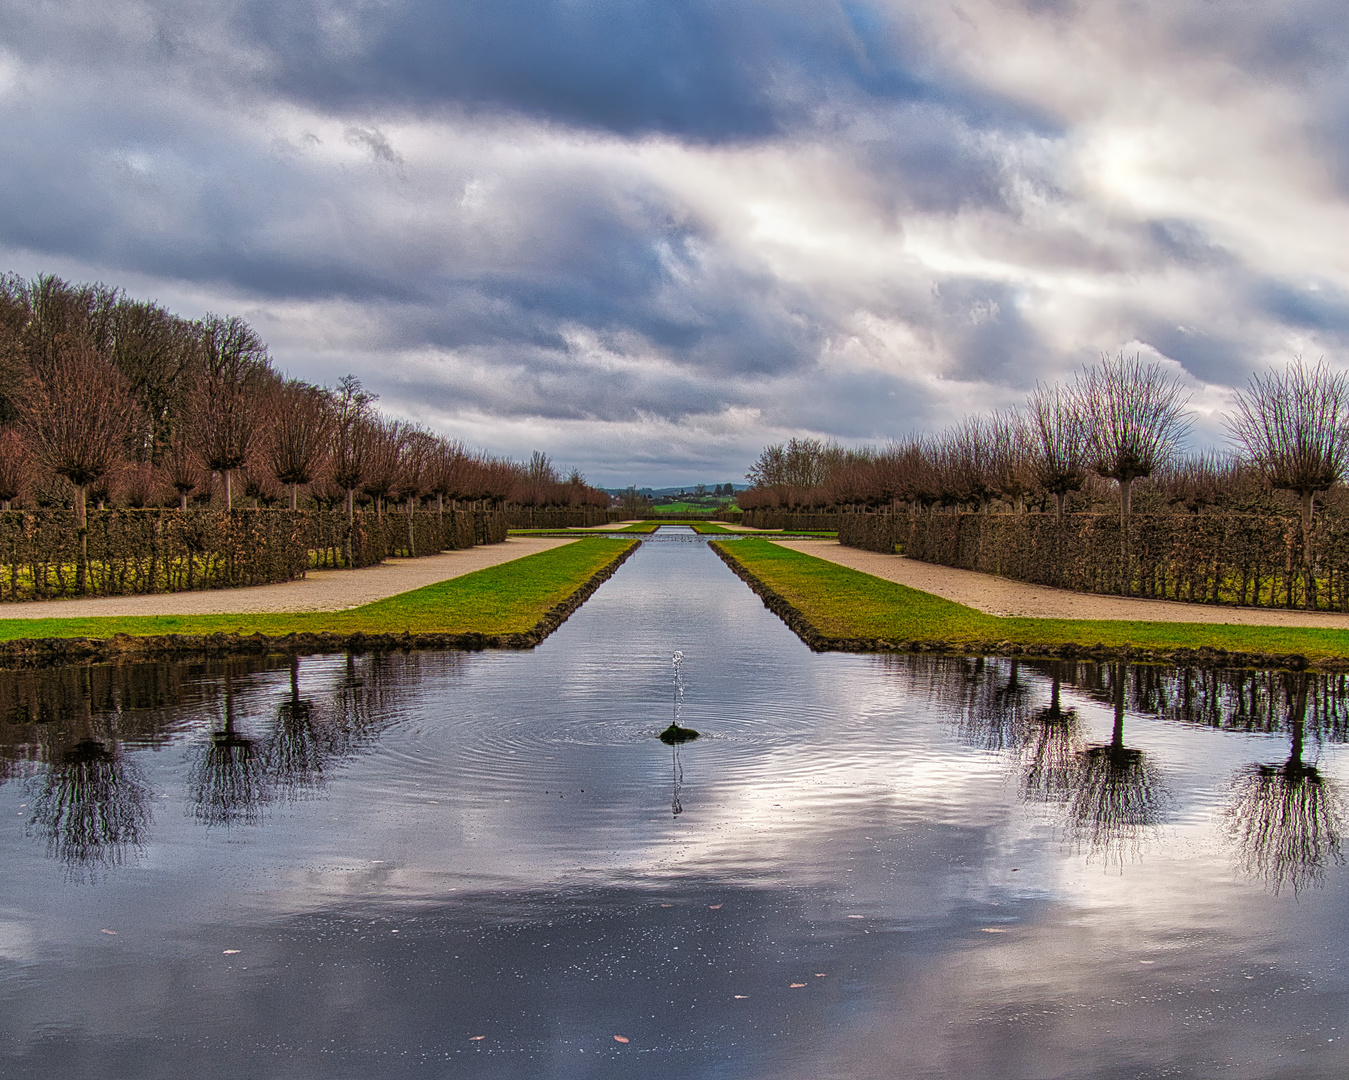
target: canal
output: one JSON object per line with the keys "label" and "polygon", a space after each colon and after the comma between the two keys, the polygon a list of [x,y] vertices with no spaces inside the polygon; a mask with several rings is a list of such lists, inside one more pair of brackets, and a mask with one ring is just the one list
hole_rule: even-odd
{"label": "canal", "polygon": [[[532,652],[344,655],[0,673],[0,1071],[7,1077],[119,1078],[608,1077],[1339,1077],[1349,1072],[1349,906],[1342,860],[1349,694],[1342,677],[980,659],[813,654],[688,530],[660,530],[558,631]],[[676,714],[699,738],[673,747],[657,738]]]}

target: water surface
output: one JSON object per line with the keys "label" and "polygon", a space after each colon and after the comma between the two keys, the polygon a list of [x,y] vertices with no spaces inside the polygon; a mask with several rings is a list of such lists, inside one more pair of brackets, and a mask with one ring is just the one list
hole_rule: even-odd
{"label": "water surface", "polygon": [[[662,529],[553,636],[531,653],[428,653],[74,669],[0,677],[0,1065],[13,1077],[936,1077],[1345,1076],[1346,876],[1340,860],[1346,698],[1341,680],[1297,675],[812,654],[690,532]],[[682,722],[702,737],[674,748],[657,740],[674,715],[671,654],[684,653]]]}

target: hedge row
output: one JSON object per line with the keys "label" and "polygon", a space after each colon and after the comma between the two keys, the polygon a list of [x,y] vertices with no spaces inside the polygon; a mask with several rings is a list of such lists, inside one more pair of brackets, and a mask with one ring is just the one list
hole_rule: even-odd
{"label": "hedge row", "polygon": [[1133,515],[1125,549],[1118,516],[1110,514],[1007,514],[937,512],[914,515],[885,513],[845,515],[840,519],[840,543],[891,554],[898,548],[911,557],[932,563],[996,574],[1013,579],[1080,591],[1229,605],[1349,611],[1349,521],[1336,518],[1320,520],[1312,534],[1312,576],[1304,574],[1301,528],[1297,519],[1251,515]]}
{"label": "hedge row", "polygon": [[545,529],[599,526],[621,519],[622,515],[611,510],[592,506],[576,507],[531,507],[511,505],[504,512],[508,527],[514,529]]}
{"label": "hedge row", "polygon": [[[418,556],[505,540],[505,515],[499,511],[413,512],[410,530],[407,513],[357,514],[352,525],[340,511],[232,510],[92,510],[88,516],[88,596],[170,592],[284,582],[301,577],[311,568],[372,566],[390,555]],[[73,513],[62,510],[0,512],[0,601],[77,596],[77,572],[81,553]]]}
{"label": "hedge row", "polygon": [[807,531],[834,531],[841,528],[843,520],[857,515],[851,513],[829,512],[802,512],[771,509],[753,509],[744,511],[739,523],[748,527],[760,529],[777,529]]}

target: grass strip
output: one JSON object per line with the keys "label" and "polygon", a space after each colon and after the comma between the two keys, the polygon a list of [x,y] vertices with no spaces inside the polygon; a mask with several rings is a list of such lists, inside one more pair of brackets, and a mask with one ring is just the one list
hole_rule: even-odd
{"label": "grass strip", "polygon": [[[10,657],[43,654],[42,644],[73,639],[95,644],[125,637],[119,651],[135,651],[135,639],[155,639],[157,648],[171,652],[175,643],[197,648],[207,638],[259,638],[269,642],[295,635],[340,648],[342,640],[427,639],[431,645],[463,638],[467,647],[528,647],[544,637],[581,602],[568,605],[582,592],[586,596],[636,548],[637,541],[595,537],[565,545],[343,611],[0,620],[0,642],[22,643],[26,648],[6,650]],[[48,646],[45,651],[67,654],[71,651]]]}
{"label": "grass strip", "polygon": [[1241,666],[1349,669],[1349,630],[1138,621],[1050,619],[993,616],[930,594],[760,540],[741,540],[732,545],[714,541],[713,547],[813,649],[848,651],[940,651],[1101,658],[1127,657],[1135,660]]}

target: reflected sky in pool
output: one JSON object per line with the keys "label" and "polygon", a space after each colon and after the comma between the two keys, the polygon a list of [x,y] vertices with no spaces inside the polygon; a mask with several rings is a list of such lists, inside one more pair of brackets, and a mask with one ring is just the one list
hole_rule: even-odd
{"label": "reflected sky in pool", "polygon": [[[1346,686],[1338,677],[811,653],[694,536],[662,529],[552,637],[531,653],[341,656],[0,674],[0,1066],[12,1077],[940,1077],[1339,1076],[1346,1072],[1345,875],[1338,846],[1344,820]],[[702,737],[674,748],[656,738],[673,718],[671,655],[684,653],[682,721]]]}

